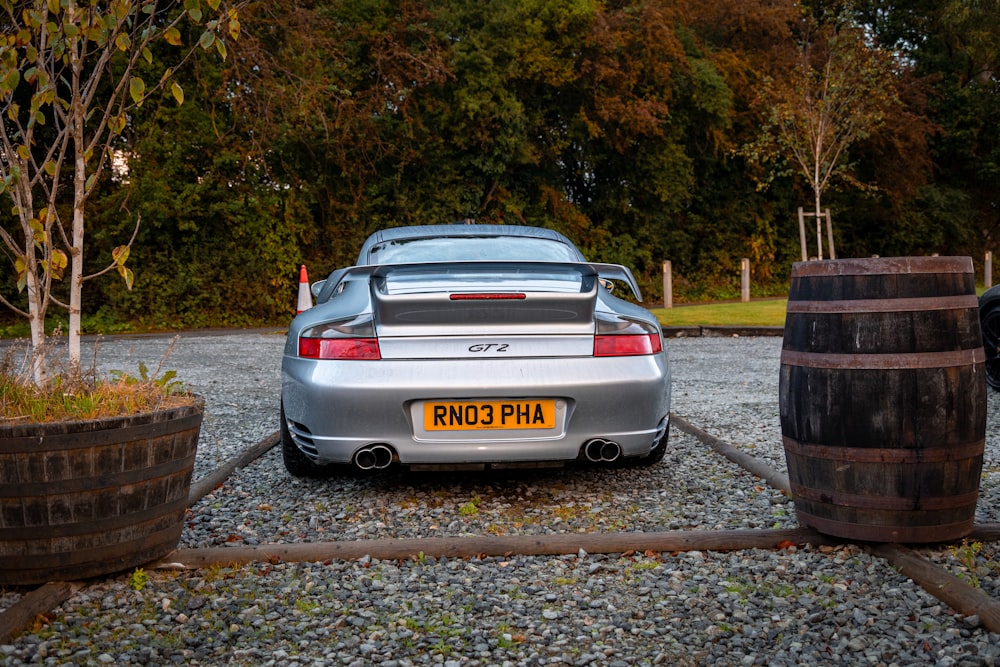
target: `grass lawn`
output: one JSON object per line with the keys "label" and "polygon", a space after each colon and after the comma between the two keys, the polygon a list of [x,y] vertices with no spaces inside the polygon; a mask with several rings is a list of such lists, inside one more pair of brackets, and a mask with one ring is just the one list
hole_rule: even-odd
{"label": "grass lawn", "polygon": [[652,308],[651,311],[664,326],[784,326],[787,299],[766,299],[753,301],[747,303],[735,302],[677,306],[669,309],[659,308]]}

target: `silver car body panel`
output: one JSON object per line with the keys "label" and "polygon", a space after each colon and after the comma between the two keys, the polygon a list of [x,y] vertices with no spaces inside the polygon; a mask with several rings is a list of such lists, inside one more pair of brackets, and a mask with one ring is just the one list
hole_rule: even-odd
{"label": "silver car body panel", "polygon": [[[403,228],[378,232],[363,246],[358,266],[340,269],[312,288],[318,305],[297,316],[290,326],[282,364],[282,403],[291,439],[314,463],[349,463],[361,447],[386,443],[402,464],[450,464],[565,461],[579,459],[583,445],[597,437],[618,443],[625,457],[645,457],[662,434],[670,405],[670,370],[666,352],[636,356],[594,357],[596,313],[643,323],[658,332],[658,323],[647,310],[609,294],[600,279],[625,281],[637,293],[634,276],[624,267],[586,262],[572,244],[556,232],[534,228],[474,225]],[[511,234],[525,240],[563,243],[568,261],[454,260],[365,265],[371,253],[385,243],[404,244],[415,238],[445,239],[449,234],[478,237]],[[318,360],[298,357],[299,334],[327,322],[371,319],[381,355],[380,360]],[[424,423],[424,403],[439,402],[473,415],[482,401],[494,401],[496,408],[545,404],[553,410],[553,421],[541,427],[482,427],[435,430]]]}
{"label": "silver car body panel", "polygon": [[494,358],[519,359],[545,357],[582,357],[591,355],[593,351],[593,334],[581,335],[470,335],[403,337],[378,337],[382,359],[440,359],[473,358],[481,359]]}
{"label": "silver car body panel", "polygon": [[[393,446],[401,463],[447,463],[558,460],[576,460],[584,443],[596,436],[620,443],[624,457],[648,455],[662,420],[669,411],[669,373],[664,354],[637,357],[579,358],[567,367],[566,358],[532,359],[469,359],[392,361],[339,361],[319,363],[286,357],[282,391],[284,407],[293,435],[311,443],[318,463],[351,462],[355,451],[368,444],[383,443]],[[563,402],[559,429],[552,431],[471,431],[427,432],[420,420],[419,401],[432,400],[523,399],[528,398],[550,398]]]}

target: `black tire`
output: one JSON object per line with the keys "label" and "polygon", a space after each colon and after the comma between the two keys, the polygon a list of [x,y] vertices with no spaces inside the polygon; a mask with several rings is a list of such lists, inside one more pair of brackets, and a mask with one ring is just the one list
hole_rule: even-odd
{"label": "black tire", "polygon": [[656,444],[649,454],[638,459],[637,465],[646,467],[654,465],[660,462],[664,458],[667,448],[670,428],[669,419],[666,428],[662,437]]}
{"label": "black tire", "polygon": [[286,469],[290,474],[296,477],[321,478],[330,477],[332,466],[319,465],[310,460],[298,447],[291,438],[282,404],[280,411],[280,441],[283,461]]}
{"label": "black tire", "polygon": [[979,300],[979,310],[985,356],[985,364],[987,384],[995,390],[1000,390],[1000,284],[984,292]]}

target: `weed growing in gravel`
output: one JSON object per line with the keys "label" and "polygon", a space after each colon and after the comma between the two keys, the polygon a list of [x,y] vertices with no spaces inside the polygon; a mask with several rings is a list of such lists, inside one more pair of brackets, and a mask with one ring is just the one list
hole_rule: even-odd
{"label": "weed growing in gravel", "polygon": [[970,543],[967,539],[963,539],[960,545],[949,546],[949,551],[953,557],[957,559],[960,565],[960,572],[958,576],[966,581],[973,587],[979,589],[981,584],[977,572],[978,568],[977,559],[983,548],[983,543],[979,541],[974,541]]}
{"label": "weed growing in gravel", "polygon": [[142,591],[145,587],[149,580],[147,573],[141,568],[136,568],[129,577],[128,584],[130,588],[136,591]]}
{"label": "weed growing in gravel", "polygon": [[638,562],[632,562],[626,565],[624,569],[624,573],[625,581],[632,583],[643,580],[642,572],[653,570],[659,567],[659,563],[655,561],[640,561]]}
{"label": "weed growing in gravel", "polygon": [[297,598],[294,603],[295,608],[301,612],[310,615],[318,614],[321,610],[321,605],[316,601],[308,599]]}
{"label": "weed growing in gravel", "polygon": [[479,514],[479,506],[481,502],[481,498],[477,495],[470,501],[459,506],[459,514],[463,516],[474,516]]}

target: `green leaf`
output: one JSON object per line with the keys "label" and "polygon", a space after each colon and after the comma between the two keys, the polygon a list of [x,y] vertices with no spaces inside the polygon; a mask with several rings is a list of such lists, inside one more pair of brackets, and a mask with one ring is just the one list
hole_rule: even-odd
{"label": "green leaf", "polygon": [[52,160],[48,160],[43,167],[44,170],[47,175],[52,176],[55,174],[56,168],[56,163]]}
{"label": "green leaf", "polygon": [[189,15],[194,22],[200,23],[202,19],[202,12],[200,2],[200,0],[185,0],[184,5]]}
{"label": "green leaf", "polygon": [[167,43],[174,46],[180,46],[182,43],[180,31],[175,27],[169,27],[164,33],[164,38]]}
{"label": "green leaf", "polygon": [[130,254],[130,246],[118,246],[112,250],[112,257],[115,263],[120,267],[124,265]]}
{"label": "green leaf", "polygon": [[20,72],[15,69],[10,71],[4,81],[4,89],[7,91],[12,91],[17,88],[20,82]]}
{"label": "green leaf", "polygon": [[213,11],[217,11],[221,3],[221,0],[207,0],[208,5]]}
{"label": "green leaf", "polygon": [[91,174],[86,180],[85,187],[85,191],[90,191],[94,183],[97,174]]}
{"label": "green leaf", "polygon": [[132,270],[125,267],[119,267],[119,272],[122,276],[125,281],[127,289],[130,291],[132,290],[134,283],[134,274]]}
{"label": "green leaf", "polygon": [[131,97],[135,103],[140,104],[143,99],[145,91],[145,85],[143,80],[138,77],[132,77],[129,85]]}
{"label": "green leaf", "polygon": [[178,105],[182,105],[184,101],[184,95],[182,87],[176,82],[171,82],[171,92],[176,101]]}
{"label": "green leaf", "polygon": [[22,256],[18,256],[15,261],[15,268],[18,277],[17,282],[17,291],[22,293],[26,285],[27,277],[27,270],[25,258]]}
{"label": "green leaf", "polygon": [[125,33],[120,33],[115,40],[115,45],[120,51],[125,52],[131,47],[131,39],[129,35]]}
{"label": "green leaf", "polygon": [[50,268],[52,277],[58,280],[62,279],[64,271],[68,264],[68,259],[66,253],[58,249],[52,249],[51,260]]}
{"label": "green leaf", "polygon": [[153,60],[153,56],[151,50],[147,47],[142,48],[142,55],[144,59],[148,64],[152,64]]}
{"label": "green leaf", "polygon": [[215,42],[217,51],[222,59],[222,60],[226,60],[227,54],[227,50],[223,41],[220,39]]}
{"label": "green leaf", "polygon": [[209,31],[205,31],[201,36],[199,43],[203,50],[208,50],[212,46],[215,41],[215,34]]}

